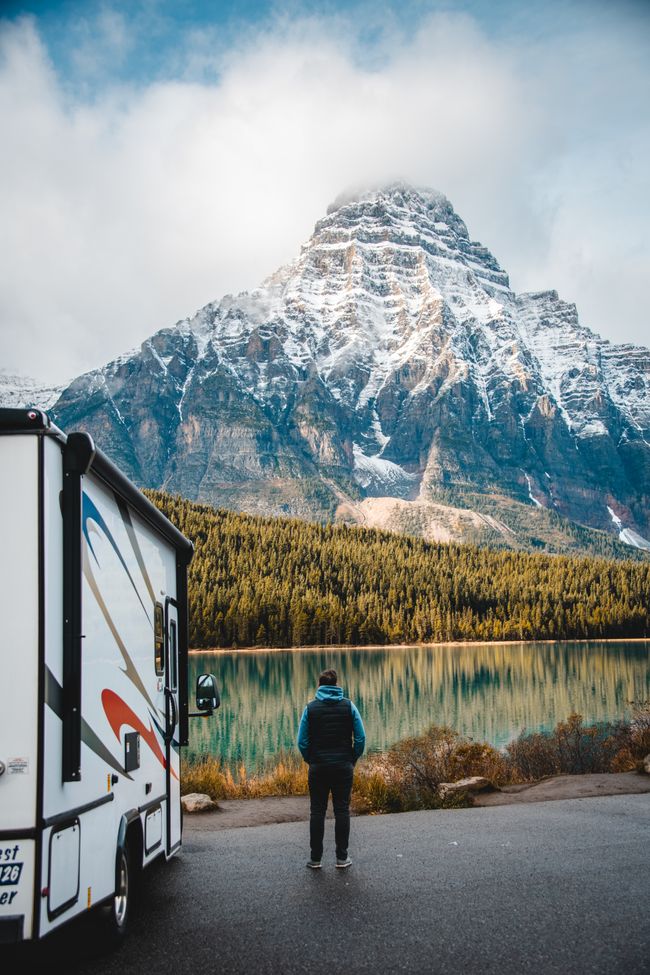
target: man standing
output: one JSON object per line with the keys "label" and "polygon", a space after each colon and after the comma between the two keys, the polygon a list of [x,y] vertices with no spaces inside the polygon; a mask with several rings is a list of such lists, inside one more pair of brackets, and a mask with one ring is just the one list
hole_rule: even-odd
{"label": "man standing", "polygon": [[321,673],[316,697],[305,708],[301,719],[298,736],[298,747],[305,761],[309,764],[310,818],[310,834],[311,858],[306,865],[312,869],[320,869],[323,850],[324,827],[328,798],[331,790],[335,821],[336,868],[348,868],[351,864],[348,854],[350,823],[349,807],[354,765],[363,752],[365,745],[365,730],[359,713],[355,705],[343,696],[343,690],[337,683],[337,672],[329,668]]}

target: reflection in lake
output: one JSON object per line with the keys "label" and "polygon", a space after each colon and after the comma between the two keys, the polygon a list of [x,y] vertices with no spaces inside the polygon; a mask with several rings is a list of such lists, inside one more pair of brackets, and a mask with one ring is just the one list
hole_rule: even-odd
{"label": "reflection in lake", "polygon": [[357,702],[365,722],[370,750],[382,750],[402,738],[420,733],[432,723],[445,724],[471,738],[503,746],[524,728],[530,730],[549,729],[572,711],[579,711],[588,722],[623,717],[629,701],[650,698],[650,642],[602,643],[574,643],[396,647],[373,649],[304,649],[285,651],[236,651],[225,653],[197,653],[190,656],[190,691],[192,695],[198,672],[214,672],[222,694],[222,707],[212,719],[190,721],[190,751],[218,755],[227,763],[243,763],[253,771],[279,751],[294,748],[300,712],[314,693],[319,672],[326,667],[336,667],[345,693]]}

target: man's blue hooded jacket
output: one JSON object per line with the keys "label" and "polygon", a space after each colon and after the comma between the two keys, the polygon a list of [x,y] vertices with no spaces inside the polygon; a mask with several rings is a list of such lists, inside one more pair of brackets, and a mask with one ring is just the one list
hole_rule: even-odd
{"label": "man's blue hooded jacket", "polygon": [[[353,729],[353,756],[355,762],[363,753],[365,746],[366,738],[364,726],[358,710],[353,702],[351,702]],[[308,710],[306,706],[301,717],[298,735],[298,747],[304,760],[308,762],[310,744],[309,737]],[[322,685],[317,689],[316,700],[341,700],[344,692],[340,686]]]}

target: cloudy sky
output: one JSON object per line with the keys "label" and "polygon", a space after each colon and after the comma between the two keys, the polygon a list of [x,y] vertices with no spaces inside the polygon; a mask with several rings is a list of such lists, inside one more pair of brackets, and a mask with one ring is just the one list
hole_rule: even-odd
{"label": "cloudy sky", "polygon": [[296,253],[331,200],[345,188],[400,178],[439,189],[449,197],[474,237],[488,246],[509,273],[515,290],[557,289],[563,297],[576,302],[583,322],[612,340],[650,344],[647,292],[650,268],[650,4],[645,0],[601,4],[598,0],[536,4],[514,0],[393,0],[389,2],[273,3],[251,0],[175,3],[170,0],[3,2],[0,19],[0,368],[59,382],[106,361],[221,295],[252,287]]}

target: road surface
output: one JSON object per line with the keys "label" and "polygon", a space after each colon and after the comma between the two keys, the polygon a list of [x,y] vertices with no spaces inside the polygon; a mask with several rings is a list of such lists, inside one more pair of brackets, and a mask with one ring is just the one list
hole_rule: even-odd
{"label": "road surface", "polygon": [[325,864],[320,872],[307,871],[307,823],[289,823],[211,832],[194,827],[187,816],[183,853],[169,864],[151,869],[144,883],[143,900],[128,941],[115,955],[99,951],[89,918],[19,956],[34,971],[52,972],[57,963],[68,973],[103,975],[191,973],[378,973],[387,972],[520,975],[524,973],[593,973],[633,975],[650,972],[650,799],[649,795],[567,800],[535,804],[359,818],[352,821],[351,870],[334,869],[332,823],[327,824]]}

